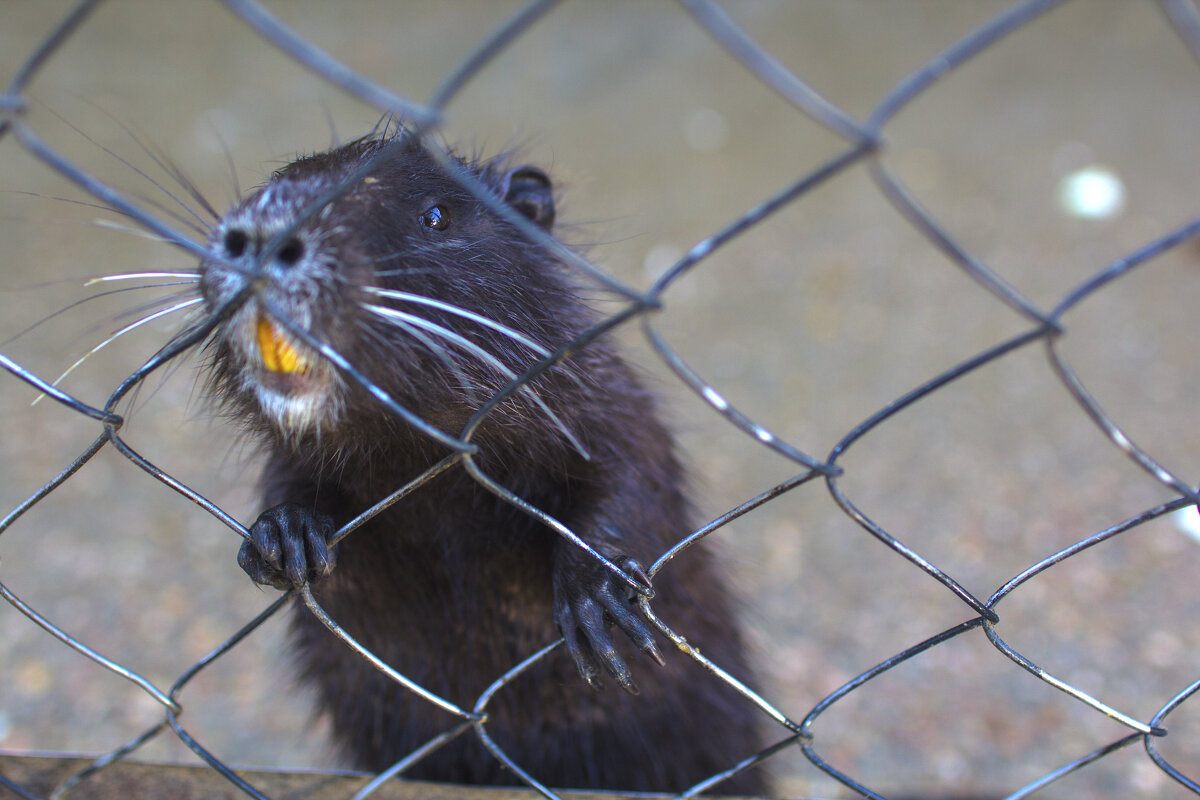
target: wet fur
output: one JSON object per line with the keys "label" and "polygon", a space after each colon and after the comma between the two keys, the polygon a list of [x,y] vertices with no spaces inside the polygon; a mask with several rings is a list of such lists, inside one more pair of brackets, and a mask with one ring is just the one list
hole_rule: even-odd
{"label": "wet fur", "polygon": [[[370,286],[422,294],[495,320],[554,351],[597,322],[555,258],[448,178],[427,152],[414,146],[378,168],[295,232],[312,262],[274,272],[264,292],[288,311],[292,320],[342,355],[396,401],[451,435],[458,435],[473,412],[509,381],[497,368],[446,342],[441,354],[365,308],[369,304],[402,308],[466,337],[518,374],[541,358],[520,342],[460,316],[371,294]],[[401,673],[467,709],[504,671],[557,638],[553,601],[558,583],[571,580],[569,545],[541,523],[487,491],[458,465],[356,530],[337,546],[337,568],[312,587],[319,602],[349,633]],[[692,528],[685,476],[653,398],[607,339],[599,339],[532,382],[536,395],[516,393],[498,405],[472,436],[480,468],[494,480],[558,519],[611,559],[629,556],[647,565]],[[670,648],[663,668],[642,657],[618,631],[613,637],[636,676],[641,695],[591,689],[562,647],[493,698],[487,730],[521,767],[549,786],[678,792],[761,749],[757,712],[685,655]],[[302,419],[272,418],[247,379],[247,327],[235,314],[220,328],[209,346],[209,392],[265,447],[264,506],[294,503],[330,516],[338,527],[420,474],[450,452],[391,413],[355,381],[330,373],[331,392]],[[353,766],[380,771],[456,723],[456,719],[395,685],[332,636],[300,603],[293,618],[294,662],[330,717],[337,746]],[[677,558],[656,577],[654,611],[711,659],[741,679],[751,678],[729,597],[710,553],[700,546]],[[337,182],[391,139],[368,138],[290,164],[223,218],[212,237],[216,249],[231,226],[276,225]],[[472,783],[511,783],[515,780],[469,731],[404,773],[408,777]],[[204,296],[213,311],[246,279],[214,260],[201,266]],[[436,202],[454,210],[447,236],[421,227],[419,214]],[[467,166],[502,197],[508,166],[496,160]],[[763,792],[762,774],[751,771],[721,786],[724,792]],[[586,460],[547,414],[547,408],[585,446]]]}

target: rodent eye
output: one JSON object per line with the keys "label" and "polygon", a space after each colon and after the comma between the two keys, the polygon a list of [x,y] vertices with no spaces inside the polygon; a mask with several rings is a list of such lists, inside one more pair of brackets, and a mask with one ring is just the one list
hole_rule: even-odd
{"label": "rodent eye", "polygon": [[420,220],[422,224],[431,229],[439,231],[446,230],[450,224],[450,215],[447,209],[439,205],[434,205],[428,209],[421,215]]}
{"label": "rodent eye", "polygon": [[224,247],[227,255],[236,258],[242,256],[245,252],[249,242],[247,234],[243,231],[239,229],[231,229],[226,232],[224,239]]}

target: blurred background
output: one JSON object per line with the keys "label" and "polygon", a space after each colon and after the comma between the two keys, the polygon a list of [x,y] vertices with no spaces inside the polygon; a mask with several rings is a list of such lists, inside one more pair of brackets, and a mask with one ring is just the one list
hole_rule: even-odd
{"label": "blurred background", "polygon": [[[1198,216],[1200,67],[1154,3],[1095,0],[1054,9],[953,71],[886,125],[882,160],[956,239],[1044,310],[1114,260]],[[643,289],[692,245],[846,148],[846,143],[781,100],[729,56],[673,3],[565,3],[497,58],[448,107],[443,139],[466,151],[516,150],[549,170],[560,190],[560,235],[622,281]],[[856,425],[911,389],[1032,326],[944,257],[887,203],[860,162],[727,246],[672,287],[654,325],[700,375],[758,423],[820,460]],[[367,132],[380,116],[276,52],[218,4],[106,2],[33,81],[25,121],[55,149],[123,192],[171,207],[179,188],[155,161],[174,163],[219,210],[291,158]],[[1064,389],[1035,342],[939,390],[857,441],[842,458],[841,489],[874,521],[984,599],[1023,568],[1173,496],[1113,446]],[[236,535],[109,449],[0,535],[0,581],[39,612],[96,650],[165,687],[274,600],[235,567]],[[838,686],[894,654],[975,615],[960,599],[853,523],[815,480],[735,522],[717,535],[743,599],[765,697],[797,721]],[[878,792],[1007,794],[1130,730],[1038,680],[997,651],[978,628],[921,655],[843,699],[814,724],[815,749],[832,764]],[[1200,676],[1200,546],[1194,517],[1177,514],[1147,523],[1055,566],[1001,602],[997,634],[1049,672],[1143,722]],[[131,291],[75,306],[93,275],[194,268],[194,258],[134,231],[24,151],[11,134],[0,141],[0,351],[48,380],[134,317],[145,296]],[[1200,428],[1194,422],[1199,247],[1190,241],[1103,288],[1067,314],[1061,352],[1124,432],[1185,482],[1200,481]],[[863,120],[895,84],[1009,4],[944,0],[728,3],[722,7],[787,67],[849,113]],[[0,604],[0,750],[106,753],[160,720],[159,708],[144,692],[63,646],[7,604]],[[399,3],[274,3],[283,21],[337,59],[420,102],[521,2]],[[220,757],[235,764],[331,766],[321,727],[287,669],[283,620],[274,620],[191,683],[182,695],[188,731]],[[258,514],[253,451],[207,409],[195,383],[196,358],[184,357],[141,387],[123,432],[138,452],[248,523]],[[703,517],[715,516],[801,470],[736,430],[672,378],[633,327],[622,332],[632,358],[656,376],[693,470]],[[8,512],[69,464],[98,435],[100,427],[0,372],[0,515]],[[1047,788],[1039,797],[1186,797],[1136,743]],[[183,322],[178,314],[146,326],[88,360],[62,386],[97,406]],[[0,31],[0,78],[6,81],[71,4],[5,3]],[[770,761],[780,796],[849,796],[793,748]],[[1169,717],[1161,752],[1192,777],[1200,774],[1200,712],[1194,700]],[[168,733],[136,753],[139,759],[196,760]]]}

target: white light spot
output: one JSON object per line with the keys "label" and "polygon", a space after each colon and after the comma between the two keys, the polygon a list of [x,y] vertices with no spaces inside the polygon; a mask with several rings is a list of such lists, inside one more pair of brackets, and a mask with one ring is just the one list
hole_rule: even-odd
{"label": "white light spot", "polygon": [[1108,168],[1096,164],[1076,171],[1065,177],[1059,184],[1059,204],[1067,214],[1084,219],[1101,220],[1113,218],[1122,211],[1125,201],[1125,191],[1122,181]]}
{"label": "white light spot", "polygon": [[729,403],[711,387],[705,386],[702,391],[704,398],[712,405],[720,411],[724,411],[728,409]]}
{"label": "white light spot", "polygon": [[1172,521],[1179,530],[1200,544],[1200,514],[1195,506],[1188,506],[1174,512],[1171,516]]}
{"label": "white light spot", "polygon": [[761,441],[765,443],[769,443],[775,440],[774,435],[765,429],[755,426],[754,431],[755,436]]}
{"label": "white light spot", "polygon": [[729,139],[729,127],[723,115],[711,108],[700,107],[690,111],[684,119],[683,134],[686,143],[694,150],[704,153],[713,153],[722,149]]}
{"label": "white light spot", "polygon": [[655,245],[647,252],[643,260],[643,268],[646,279],[652,283],[683,257],[684,253],[683,249],[676,245],[668,242],[664,242]]}

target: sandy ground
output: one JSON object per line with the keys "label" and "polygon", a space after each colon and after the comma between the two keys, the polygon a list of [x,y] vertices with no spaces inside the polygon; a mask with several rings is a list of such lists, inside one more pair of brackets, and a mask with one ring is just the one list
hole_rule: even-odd
{"label": "sandy ground", "polygon": [[[887,125],[882,160],[963,245],[1044,310],[1105,265],[1197,216],[1200,68],[1152,4],[1089,2],[1055,10],[946,77]],[[764,198],[840,152],[844,143],[764,88],[671,4],[568,2],[474,80],[448,109],[446,140],[488,152],[519,145],[530,161],[548,166],[562,190],[563,236],[623,280],[642,288],[683,251]],[[750,417],[819,459],[862,420],[941,372],[1029,328],[1029,323],[969,279],[894,212],[859,164],[721,251],[672,289],[654,325],[693,367]],[[1071,399],[1034,343],[942,389],[866,435],[843,455],[840,487],[864,513],[982,598],[1036,561],[1172,496],[1117,449]],[[179,165],[218,207],[249,186],[278,164],[370,128],[378,114],[312,77],[254,37],[217,5],[110,2],[34,81],[27,121],[58,150],[123,190],[174,205],[134,170],[164,177],[138,139]],[[107,451],[0,536],[0,579],[27,603],[100,652],[164,686],[271,602],[234,565],[235,535],[114,453]],[[973,616],[959,598],[856,526],[816,480],[736,522],[720,534],[743,596],[768,699],[796,720],[842,683],[895,653]],[[975,630],[915,659],[839,703],[813,726],[821,756],[874,789],[934,796],[972,790],[1006,794],[1129,730],[1024,672]],[[1173,517],[1148,523],[1049,570],[1001,602],[999,635],[1048,671],[1143,722],[1200,675],[1194,655],[1200,645],[1199,546]],[[190,258],[160,243],[90,222],[115,216],[75,203],[89,198],[29,157],[11,136],[0,142],[0,352],[51,378],[128,319],[129,294],[87,304],[12,337],[87,293],[82,280],[103,273],[190,267]],[[1185,481],[1200,481],[1200,429],[1191,422],[1200,379],[1194,355],[1197,247],[1188,243],[1104,288],[1068,314],[1060,348],[1092,393],[1130,437]],[[1004,2],[728,2],[730,13],[790,68],[851,114],[863,119],[896,82],[1006,6]],[[61,645],[8,605],[0,604],[0,749],[108,752],[159,719],[148,695]],[[517,4],[279,3],[288,24],[352,66],[409,96],[422,100]],[[321,732],[281,661],[283,625],[273,622],[199,677],[183,694],[188,730],[223,759],[261,765],[329,765]],[[252,458],[198,400],[188,359],[141,390],[126,435],[137,450],[244,521],[255,517]],[[656,372],[695,474],[704,513],[716,515],[797,472],[797,467],[735,430],[664,371],[636,330],[626,332],[633,358]],[[98,427],[0,374],[0,512],[7,512],[63,468],[97,435]],[[1039,797],[1185,797],[1136,744],[1045,790]],[[96,405],[175,328],[164,320],[91,360],[63,385]],[[0,35],[0,77],[7,78],[68,4],[6,4]],[[1090,220],[1062,203],[1063,179],[1096,164],[1121,182],[1122,207]],[[793,749],[772,761],[780,795],[844,796],[844,791]],[[1194,701],[1169,718],[1162,752],[1186,772],[1200,777],[1200,731]],[[192,759],[169,734],[146,746],[139,758]]]}

